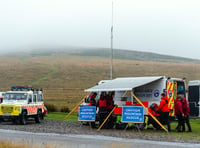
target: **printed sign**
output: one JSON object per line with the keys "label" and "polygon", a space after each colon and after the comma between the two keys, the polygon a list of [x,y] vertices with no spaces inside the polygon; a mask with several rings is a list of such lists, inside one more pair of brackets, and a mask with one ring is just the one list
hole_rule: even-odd
{"label": "printed sign", "polygon": [[143,123],[144,121],[144,108],[141,106],[123,106],[122,109],[122,118],[121,122],[125,122],[126,123],[130,122],[135,123]]}
{"label": "printed sign", "polygon": [[96,106],[80,106],[79,109],[78,120],[81,121],[95,121],[96,111]]}

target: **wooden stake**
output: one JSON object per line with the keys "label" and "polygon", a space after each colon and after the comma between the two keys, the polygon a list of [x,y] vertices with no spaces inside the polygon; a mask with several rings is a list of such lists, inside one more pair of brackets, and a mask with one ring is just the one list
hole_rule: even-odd
{"label": "wooden stake", "polygon": [[97,131],[101,131],[100,130],[105,123],[113,112],[116,107],[116,105],[109,114],[104,121],[100,126]]}
{"label": "wooden stake", "polygon": [[146,110],[146,108],[140,100],[135,96],[133,92],[131,92],[132,96],[136,99],[138,103],[144,107],[144,108],[155,121],[167,132],[169,131],[155,118],[150,112],[149,113],[147,108]]}
{"label": "wooden stake", "polygon": [[68,115],[59,123],[61,123],[69,117],[75,110],[82,102],[89,94],[89,92],[76,106],[72,109],[70,113],[68,113]]}

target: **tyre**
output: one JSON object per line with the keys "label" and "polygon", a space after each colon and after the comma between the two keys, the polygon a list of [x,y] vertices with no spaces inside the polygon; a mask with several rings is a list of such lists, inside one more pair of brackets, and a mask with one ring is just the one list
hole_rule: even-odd
{"label": "tyre", "polygon": [[13,124],[17,124],[17,121],[19,120],[15,119],[12,119]]}
{"label": "tyre", "polygon": [[41,123],[42,119],[43,119],[43,115],[41,111],[42,110],[38,110],[38,112],[35,118],[35,122],[37,123]]}
{"label": "tyre", "polygon": [[22,125],[26,125],[27,121],[27,113],[24,111],[23,111],[20,118],[20,122]]}

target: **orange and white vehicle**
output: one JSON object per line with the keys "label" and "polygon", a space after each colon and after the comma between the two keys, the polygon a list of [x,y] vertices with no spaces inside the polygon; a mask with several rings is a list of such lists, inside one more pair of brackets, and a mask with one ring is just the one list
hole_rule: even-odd
{"label": "orange and white vehicle", "polygon": [[0,104],[0,118],[4,120],[13,120],[11,121],[15,122],[19,121],[21,124],[25,125],[27,123],[27,119],[30,118],[34,118],[36,123],[40,123],[43,118],[45,114],[45,108],[43,98],[43,94],[42,90],[34,90],[27,86],[13,86],[15,87],[11,87],[11,91],[9,91],[5,92],[4,97],[2,104]]}

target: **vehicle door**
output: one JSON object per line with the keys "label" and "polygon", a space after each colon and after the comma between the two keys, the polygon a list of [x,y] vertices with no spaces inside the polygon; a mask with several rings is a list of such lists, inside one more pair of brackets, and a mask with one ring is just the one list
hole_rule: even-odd
{"label": "vehicle door", "polygon": [[168,104],[170,111],[169,116],[175,116],[174,101],[177,96],[177,83],[174,81],[169,79],[168,81],[167,79],[167,90]]}

